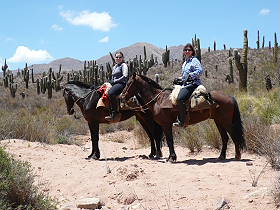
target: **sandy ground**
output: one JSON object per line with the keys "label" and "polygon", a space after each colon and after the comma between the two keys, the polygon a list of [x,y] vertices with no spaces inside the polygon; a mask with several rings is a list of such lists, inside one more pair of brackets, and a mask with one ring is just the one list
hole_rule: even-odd
{"label": "sandy ground", "polygon": [[[265,168],[266,162],[265,157],[260,157],[253,154],[243,153],[242,160],[238,161],[233,160],[234,155],[232,146],[228,152],[228,161],[216,161],[219,151],[203,148],[203,152],[196,154],[190,154],[188,149],[176,145],[175,149],[178,157],[177,163],[167,163],[168,148],[164,146],[163,151],[164,158],[159,160],[149,160],[143,156],[149,154],[150,148],[138,149],[132,133],[122,131],[101,136],[100,144],[101,152],[101,157],[100,161],[84,159],[90,154],[91,148],[88,136],[81,137],[85,142],[84,146],[66,145],[48,145],[20,140],[10,140],[0,141],[1,145],[18,159],[30,162],[37,176],[37,180],[41,185],[43,190],[56,198],[61,202],[61,206],[66,206],[74,210],[78,199],[90,197],[99,197],[106,206],[116,210],[126,206],[141,206],[147,209],[177,209],[200,210],[214,210],[221,206],[222,201],[229,203],[222,209],[241,210],[272,210],[277,209],[274,204],[272,192],[278,172],[273,170],[268,164]],[[256,187],[252,187],[252,181],[262,172]],[[124,143],[108,141],[122,139]]]}

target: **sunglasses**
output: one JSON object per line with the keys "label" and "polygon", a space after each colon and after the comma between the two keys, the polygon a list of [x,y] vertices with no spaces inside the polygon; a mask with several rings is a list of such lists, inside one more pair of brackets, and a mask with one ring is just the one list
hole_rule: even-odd
{"label": "sunglasses", "polygon": [[123,57],[121,57],[116,57],[116,59],[119,59]]}
{"label": "sunglasses", "polygon": [[187,52],[189,51],[192,51],[192,49],[186,49],[182,50]]}

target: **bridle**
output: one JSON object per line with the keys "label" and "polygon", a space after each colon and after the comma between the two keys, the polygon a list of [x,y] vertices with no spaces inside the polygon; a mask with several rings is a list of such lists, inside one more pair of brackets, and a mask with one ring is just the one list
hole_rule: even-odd
{"label": "bridle", "polygon": [[[142,105],[135,107],[128,107],[129,110],[134,111],[139,111],[144,112],[149,109],[147,106],[156,101],[156,100],[160,94],[166,90],[166,88],[163,89],[154,97],[149,101],[143,105]],[[132,81],[126,89],[127,90],[129,90],[131,86],[133,83]],[[145,107],[147,108],[144,108]]]}
{"label": "bridle", "polygon": [[76,116],[76,112],[74,108],[74,105],[78,103],[81,99],[84,99],[91,94],[94,90],[94,89],[92,90],[84,96],[76,99],[77,100],[74,100],[75,96],[72,94],[70,90],[68,90],[65,88],[63,93],[63,97],[64,96],[66,92],[67,94],[68,95],[72,98],[74,102],[73,103],[73,107],[70,109],[73,110],[74,118],[76,119],[78,119],[81,118]]}

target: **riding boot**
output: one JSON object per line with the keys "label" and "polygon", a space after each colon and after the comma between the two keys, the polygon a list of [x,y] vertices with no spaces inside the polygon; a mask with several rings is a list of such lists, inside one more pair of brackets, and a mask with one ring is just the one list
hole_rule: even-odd
{"label": "riding boot", "polygon": [[112,122],[118,122],[120,119],[120,115],[118,107],[119,107],[118,105],[118,101],[116,97],[112,97],[111,99],[110,97],[110,115],[105,117],[106,120]]}
{"label": "riding boot", "polygon": [[179,101],[178,106],[179,110],[179,114],[178,117],[177,122],[173,123],[173,126],[184,127],[185,123],[186,111],[186,104],[183,102]]}

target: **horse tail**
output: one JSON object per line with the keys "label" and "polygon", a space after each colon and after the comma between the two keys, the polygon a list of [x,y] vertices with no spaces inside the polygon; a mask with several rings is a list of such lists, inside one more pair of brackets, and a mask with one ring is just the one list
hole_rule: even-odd
{"label": "horse tail", "polygon": [[243,123],[241,119],[241,116],[238,104],[235,98],[233,97],[232,97],[234,104],[234,109],[232,123],[233,124],[232,129],[233,133],[235,137],[236,142],[241,150],[246,148],[246,143],[244,135],[244,130]]}

